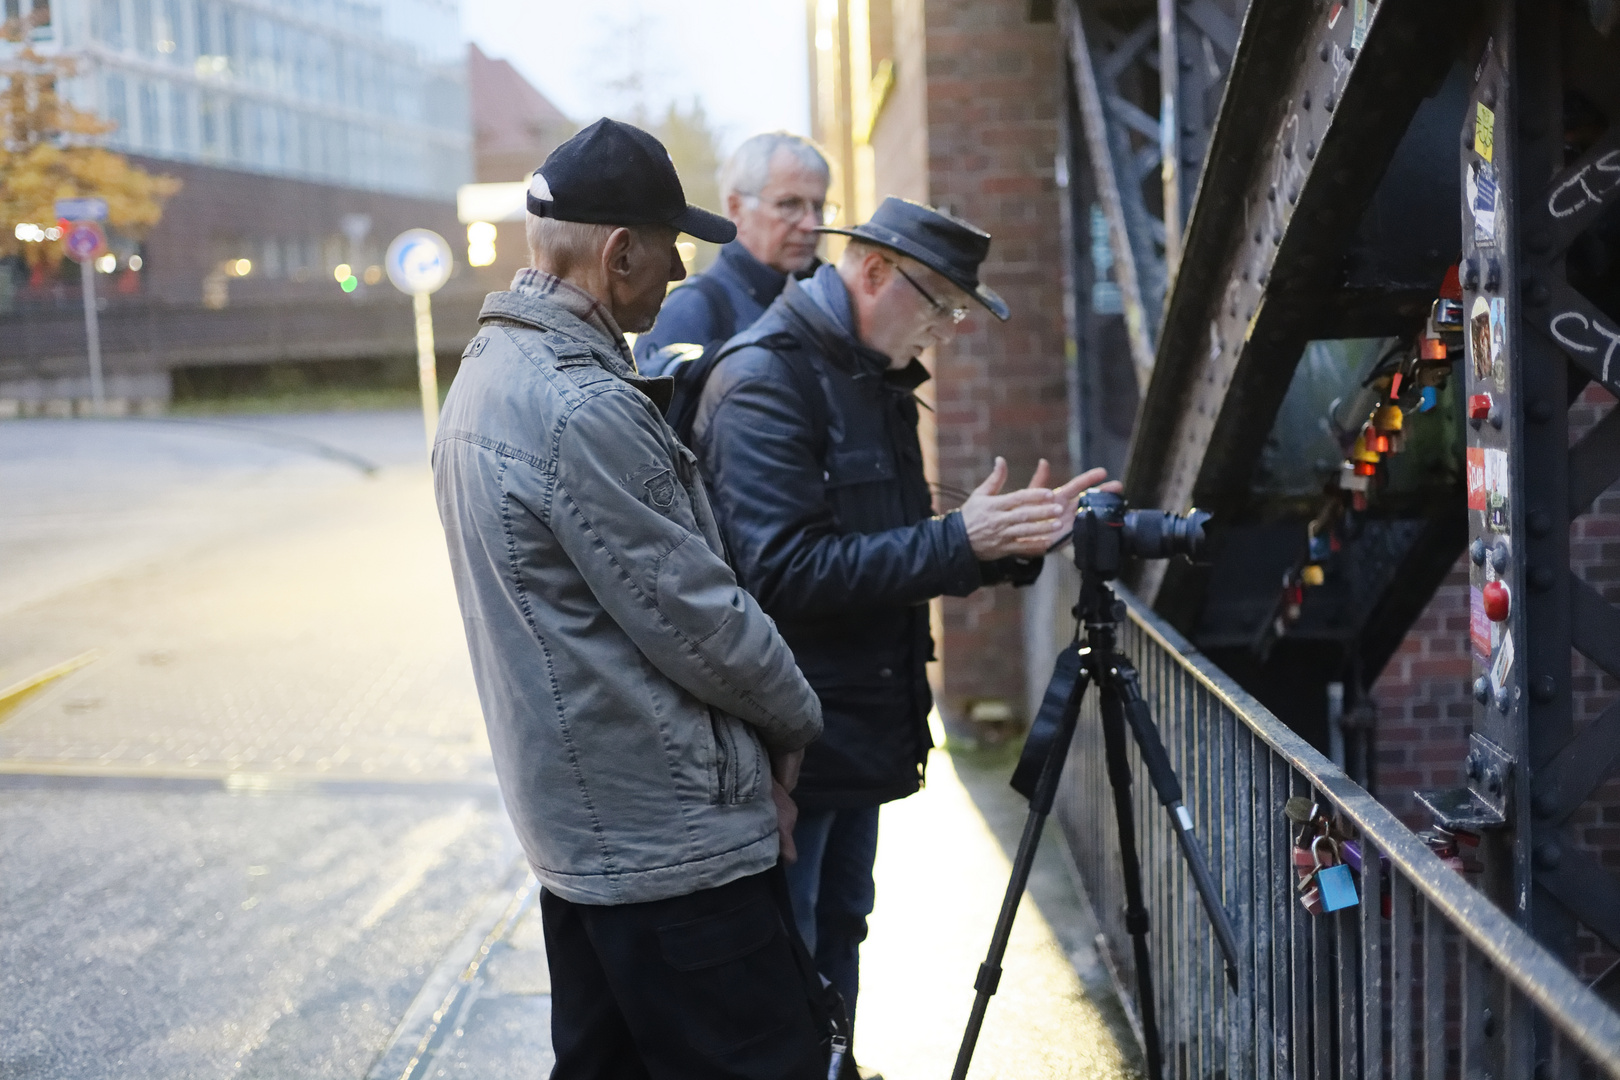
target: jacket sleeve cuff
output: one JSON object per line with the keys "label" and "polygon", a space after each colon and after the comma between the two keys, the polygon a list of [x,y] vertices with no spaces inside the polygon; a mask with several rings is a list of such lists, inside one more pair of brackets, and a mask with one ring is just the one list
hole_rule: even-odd
{"label": "jacket sleeve cuff", "polygon": [[983,565],[973,553],[960,511],[954,510],[937,519],[941,525],[947,556],[941,591],[945,596],[967,596],[986,582],[983,575]]}

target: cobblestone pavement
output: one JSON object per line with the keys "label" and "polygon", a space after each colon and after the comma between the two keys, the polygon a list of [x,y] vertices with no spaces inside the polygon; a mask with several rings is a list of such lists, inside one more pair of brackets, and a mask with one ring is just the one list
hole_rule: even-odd
{"label": "cobblestone pavement", "polygon": [[[258,418],[216,423],[20,421],[0,425],[0,687],[85,653],[96,658],[0,713],[0,995],[0,1077],[525,1078],[549,1072],[549,985],[534,893],[497,795],[432,499],[417,415],[404,414]],[[1002,770],[936,755],[928,790],[885,811],[876,912],[864,967],[860,1057],[892,1080],[948,1076],[1020,822]],[[1089,938],[1056,849],[1048,846],[1021,916],[973,1072],[974,1077],[1127,1076]]]}

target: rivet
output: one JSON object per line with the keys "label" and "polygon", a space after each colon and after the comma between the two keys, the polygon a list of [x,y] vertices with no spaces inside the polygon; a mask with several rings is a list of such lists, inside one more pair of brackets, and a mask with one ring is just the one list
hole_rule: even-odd
{"label": "rivet", "polygon": [[1527,519],[1529,530],[1534,537],[1545,537],[1551,530],[1551,517],[1545,509],[1537,509],[1530,512]]}
{"label": "rivet", "polygon": [[1551,420],[1554,414],[1552,404],[1546,399],[1538,398],[1528,404],[1527,413],[1530,419],[1537,423],[1545,423]]}
{"label": "rivet", "polygon": [[1483,538],[1476,537],[1471,543],[1469,547],[1470,559],[1478,566],[1483,566],[1487,555],[1487,547]]}
{"label": "rivet", "polygon": [[1536,845],[1533,855],[1533,860],[1537,869],[1548,871],[1556,870],[1561,863],[1562,855],[1561,846],[1555,841],[1550,840]]}
{"label": "rivet", "polygon": [[1532,696],[1536,701],[1544,703],[1552,701],[1556,695],[1556,682],[1553,676],[1549,674],[1541,674],[1534,677],[1532,681]]}
{"label": "rivet", "polygon": [[1482,704],[1486,703],[1490,698],[1491,690],[1488,678],[1485,676],[1480,676],[1473,681],[1472,688],[1473,696]]}

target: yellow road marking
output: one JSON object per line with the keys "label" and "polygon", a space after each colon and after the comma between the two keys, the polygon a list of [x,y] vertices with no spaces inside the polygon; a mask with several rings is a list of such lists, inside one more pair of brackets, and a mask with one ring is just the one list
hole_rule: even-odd
{"label": "yellow road marking", "polygon": [[0,717],[2,717],[29,695],[53,681],[93,662],[101,656],[99,650],[92,649],[0,690]]}

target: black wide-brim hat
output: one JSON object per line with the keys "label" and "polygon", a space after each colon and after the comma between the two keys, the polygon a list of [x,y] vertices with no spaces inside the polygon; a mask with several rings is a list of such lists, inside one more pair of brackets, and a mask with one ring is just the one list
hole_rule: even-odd
{"label": "black wide-brim hat", "polygon": [[710,243],[725,244],[736,238],[736,226],[728,219],[688,203],[671,157],[656,136],[631,125],[603,117],[557,147],[532,175],[526,202],[529,213],[566,221],[624,226],[663,224]]}
{"label": "black wide-brim hat", "polygon": [[1010,319],[1010,309],[1000,296],[978,280],[978,268],[988,253],[991,235],[956,217],[922,204],[892,196],[886,198],[867,222],[850,228],[822,227],[817,231],[840,234],[891,249],[928,267],[972,296],[1001,321]]}

